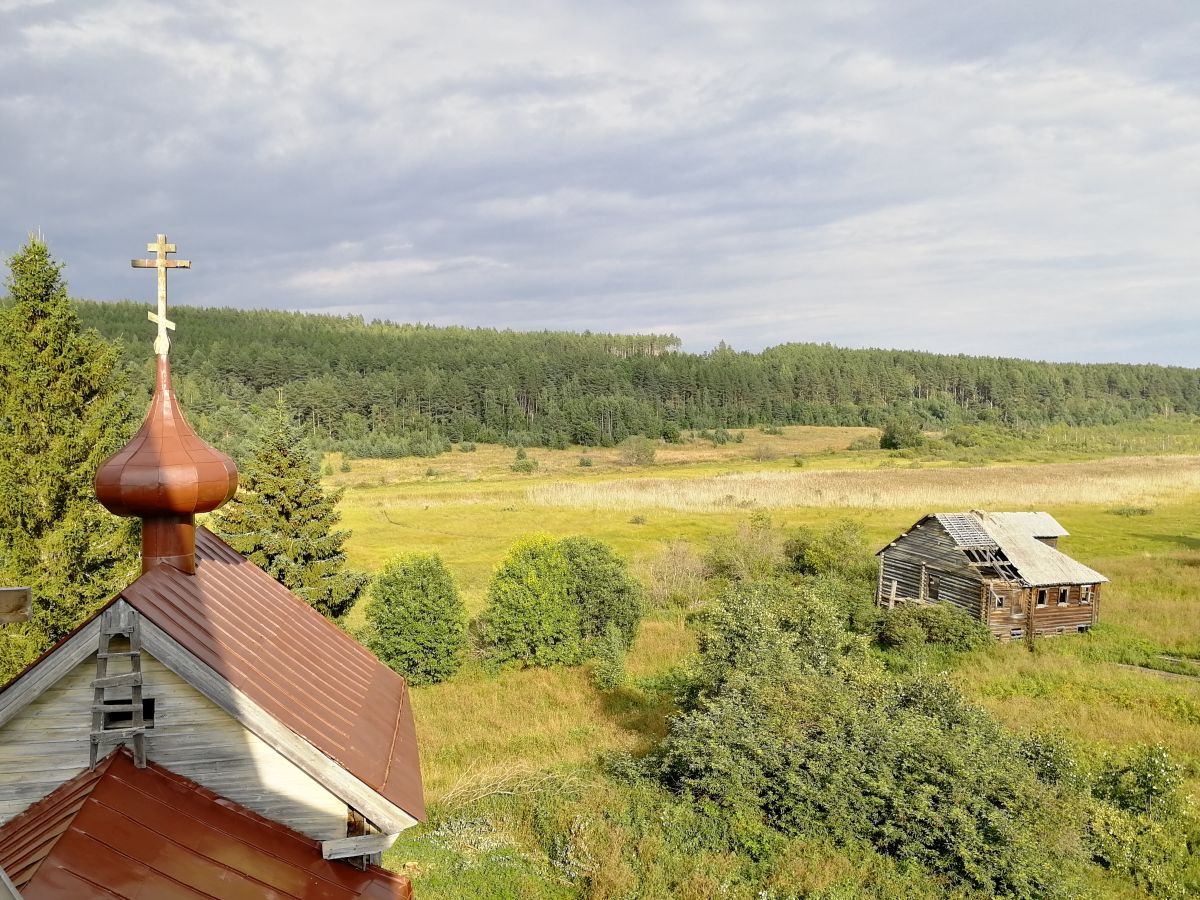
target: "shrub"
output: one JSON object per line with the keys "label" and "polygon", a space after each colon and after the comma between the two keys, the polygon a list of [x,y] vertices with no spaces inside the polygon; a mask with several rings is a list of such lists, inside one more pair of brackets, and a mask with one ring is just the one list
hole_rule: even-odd
{"label": "shrub", "polygon": [[1124,874],[1151,896],[1174,900],[1197,895],[1193,892],[1200,888],[1200,883],[1185,884],[1182,876],[1189,864],[1188,848],[1177,832],[1167,824],[1103,803],[1095,803],[1091,808],[1083,833],[1083,843],[1094,861],[1105,868]]}
{"label": "shrub", "polygon": [[594,463],[593,464],[593,459],[589,456],[580,456],[578,462],[578,467],[592,467]]}
{"label": "shrub", "polygon": [[515,460],[519,461],[524,460],[528,457],[525,448],[522,446],[518,445],[515,455]]}
{"label": "shrub", "polygon": [[526,474],[534,472],[538,469],[538,461],[526,458],[518,458],[512,463],[510,467],[512,471]]}
{"label": "shrub", "polygon": [[325,476],[332,476],[334,472],[331,462],[327,460],[324,464],[322,470],[322,474]]}
{"label": "shrub", "polygon": [[1183,769],[1171,757],[1169,751],[1161,745],[1139,747],[1105,759],[1093,787],[1093,794],[1098,798],[1128,812],[1164,818],[1179,806],[1177,791],[1182,783]]}
{"label": "shrub", "polygon": [[865,842],[881,853],[940,874],[949,882],[991,896],[1029,898],[1067,895],[1060,870],[1074,853],[1055,838],[1062,819],[1052,789],[1040,783],[1016,750],[1015,742],[996,722],[947,683],[929,677],[898,680],[875,667],[838,625],[837,611],[774,582],[737,586],[710,619],[702,638],[699,689],[692,701],[670,721],[668,734],[653,758],[661,779],[673,790],[719,807],[726,814],[754,818],[789,836],[824,834],[843,847]]}
{"label": "shrub", "polygon": [[854,439],[847,448],[852,451],[870,451],[880,449],[880,437],[873,435],[865,435]]}
{"label": "shrub", "polygon": [[777,458],[778,454],[774,448],[766,444],[758,444],[752,452],[753,459],[757,461],[771,461]]}
{"label": "shrub", "polygon": [[675,540],[668,544],[648,565],[649,598],[651,603],[657,606],[686,606],[694,603],[704,595],[706,572],[704,562],[686,540]]}
{"label": "shrub", "polygon": [[339,468],[342,473],[346,473],[351,471],[351,465],[350,456],[343,452]]}
{"label": "shrub", "polygon": [[610,622],[596,647],[596,656],[597,662],[592,674],[594,684],[601,690],[612,690],[622,685],[625,680],[625,669],[627,646],[626,639],[615,622]]}
{"label": "shrub", "polygon": [[871,551],[861,524],[851,519],[841,519],[822,529],[803,527],[790,531],[784,545],[784,552],[791,570],[799,574],[838,575],[848,579],[866,581],[874,585],[877,569],[877,562]]}
{"label": "shrub", "polygon": [[383,662],[415,684],[439,682],[453,675],[461,666],[466,649],[465,611],[461,597],[447,568],[436,554],[414,554],[401,556],[388,563],[372,584],[366,610],[366,627],[363,634],[364,642]]}
{"label": "shrub", "polygon": [[466,453],[476,452],[477,448],[475,442],[465,442],[459,445],[459,452]]}
{"label": "shrub", "polygon": [[647,438],[639,436],[628,437],[621,442],[619,459],[623,465],[638,466],[650,465],[654,462],[656,451],[653,442]]}
{"label": "shrub", "polygon": [[495,664],[515,663],[524,666],[545,666],[580,663],[584,654],[579,609],[572,599],[574,580],[569,561],[559,542],[547,536],[532,536],[517,541],[494,572],[488,587],[488,608],[480,619],[479,634],[485,656]]}
{"label": "shrub", "polygon": [[585,640],[595,642],[604,638],[610,625],[616,626],[627,647],[635,637],[642,614],[641,588],[629,573],[627,563],[600,540],[576,535],[562,540],[559,546],[568,563],[570,578],[569,595],[578,610],[580,633]]}
{"label": "shrub", "polygon": [[924,441],[924,437],[917,423],[909,419],[896,418],[887,422],[883,428],[879,443],[882,449],[896,450],[920,447]]}
{"label": "shrub", "polygon": [[934,603],[925,605],[905,604],[887,612],[878,638],[883,645],[910,652],[925,643],[935,644],[957,651],[968,651],[987,646],[992,642],[991,633],[984,625],[953,605],[946,603]]}
{"label": "shrub", "polygon": [[732,535],[724,535],[714,540],[705,564],[712,575],[736,580],[748,580],[777,574],[785,564],[783,536],[773,528],[769,517],[761,513],[755,513],[748,522],[740,524]]}

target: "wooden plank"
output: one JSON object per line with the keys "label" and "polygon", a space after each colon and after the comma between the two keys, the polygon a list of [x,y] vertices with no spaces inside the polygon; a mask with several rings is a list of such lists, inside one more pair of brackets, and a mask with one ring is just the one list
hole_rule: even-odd
{"label": "wooden plank", "polygon": [[69,638],[35,667],[10,684],[0,695],[0,727],[2,727],[22,710],[94,652],[96,647],[100,626],[98,620],[94,619]]}
{"label": "wooden plank", "polygon": [[150,654],[239,722],[278,753],[350,806],[361,811],[375,826],[388,833],[397,833],[416,824],[417,820],[346,770],[342,766],[280,723],[239,690],[198,659],[149,619],[142,618],[142,644]]}
{"label": "wooden plank", "polygon": [[120,687],[130,687],[141,684],[142,676],[141,672],[132,672],[124,674],[97,678],[91,684],[96,690]]}
{"label": "wooden plank", "polygon": [[0,868],[0,900],[21,900],[21,896],[17,889],[3,868]]}
{"label": "wooden plank", "polygon": [[110,740],[123,741],[144,733],[144,728],[132,728],[110,729],[92,733],[91,737],[92,743],[98,743]]}
{"label": "wooden plank", "polygon": [[340,859],[381,853],[392,846],[398,837],[398,834],[370,834],[322,841],[322,854],[324,859]]}

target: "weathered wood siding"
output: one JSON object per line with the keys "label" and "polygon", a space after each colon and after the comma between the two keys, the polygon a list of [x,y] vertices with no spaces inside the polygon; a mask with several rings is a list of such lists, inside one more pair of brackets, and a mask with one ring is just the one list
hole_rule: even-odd
{"label": "weathered wood siding", "polygon": [[[1094,625],[1098,619],[1100,585],[1092,585],[1092,600],[1089,604],[1082,603],[1083,585],[1058,585],[1045,587],[1047,594],[1047,605],[1040,607],[1036,605],[1039,588],[1022,588],[1018,586],[993,583],[987,586],[993,593],[989,600],[989,628],[1002,640],[1019,639],[1027,635],[1027,629],[1032,628],[1035,636],[1050,636],[1075,633]],[[994,599],[994,591],[1005,595],[1005,608],[996,609]],[[1067,590],[1067,604],[1058,604],[1059,592],[1064,586]]]}
{"label": "weathered wood siding", "polygon": [[982,621],[981,596],[982,579],[937,520],[931,518],[899,538],[881,553],[880,602],[886,604],[892,596],[894,584],[895,598],[900,601],[929,600],[926,593],[929,575],[939,578],[938,601],[952,603]]}
{"label": "weathered wood siding", "polygon": [[[145,734],[148,758],[254,811],[318,840],[346,837],[347,805],[148,654],[143,652],[144,697],[155,699],[154,727]],[[0,730],[0,822],[8,820],[87,767],[95,659],[94,655],[78,665]],[[109,690],[109,699],[121,696],[120,690]],[[122,671],[115,663],[110,666],[110,675]]]}

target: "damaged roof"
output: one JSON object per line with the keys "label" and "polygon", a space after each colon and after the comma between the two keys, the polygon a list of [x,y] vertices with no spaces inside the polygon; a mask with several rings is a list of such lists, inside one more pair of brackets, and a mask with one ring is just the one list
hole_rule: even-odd
{"label": "damaged roof", "polygon": [[362,871],[339,862],[323,860],[319,843],[247,810],[153,763],[142,769],[136,768],[127,749],[110,754],[93,770],[83,772],[0,828],[0,865],[26,900],[89,900],[93,898],[273,898],[277,900],[412,900],[410,881],[373,865]]}
{"label": "damaged roof", "polygon": [[187,575],[169,566],[159,566],[142,575],[118,595],[196,657],[265,710],[268,714],[416,820],[425,816],[414,720],[406,681],[330,621],[206,529],[197,530],[195,575]]}
{"label": "damaged roof", "polygon": [[1038,539],[1066,536],[1070,533],[1047,512],[989,512],[973,510],[968,512],[936,513],[924,517],[918,525],[932,518],[938,522],[959,548],[966,550],[980,549],[998,551],[1026,584],[1034,587],[1064,584],[1095,584],[1109,581],[1106,577]]}

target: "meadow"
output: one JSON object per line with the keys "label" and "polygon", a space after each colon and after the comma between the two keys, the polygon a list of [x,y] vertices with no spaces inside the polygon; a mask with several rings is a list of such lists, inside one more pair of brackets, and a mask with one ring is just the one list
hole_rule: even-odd
{"label": "meadow", "polygon": [[[1032,653],[1022,645],[997,646],[948,660],[931,657],[929,667],[952,667],[952,679],[1015,731],[1057,730],[1092,757],[1132,744],[1161,743],[1188,765],[1188,790],[1200,795],[1200,458],[1186,453],[1146,455],[1146,443],[1098,437],[1089,448],[1083,434],[1050,446],[990,453],[983,463],[951,454],[847,450],[870,429],[793,427],[776,434],[747,430],[742,441],[718,445],[705,441],[660,449],[652,466],[625,466],[617,449],[528,450],[538,469],[530,473],[513,472],[514,449],[489,445],[432,459],[354,460],[346,473],[334,454],[326,483],[345,489],[341,507],[353,564],[374,571],[397,552],[423,550],[439,552],[463,589],[470,615],[483,610],[489,573],[512,541],[524,533],[585,534],[608,541],[645,576],[652,561],[673,541],[685,540],[700,553],[759,511],[781,526],[818,525],[846,516],[862,522],[872,542],[880,547],[929,511],[972,508],[1048,510],[1071,532],[1061,548],[1112,579],[1103,594],[1102,623],[1091,635],[1041,640]],[[683,608],[652,609],[629,656],[630,686],[608,695],[593,687],[588,668],[491,672],[473,662],[448,683],[413,689],[427,797],[440,820],[471,821],[498,798],[555,789],[613,749],[636,750],[664,732],[669,705],[644,685],[687,658],[696,645]],[[455,878],[495,857],[446,836],[444,822],[437,829],[406,834],[385,860],[412,873],[422,897],[456,897]],[[560,872],[540,856],[526,827],[510,822],[483,842],[526,874],[512,882],[529,896],[573,896]],[[478,873],[491,896],[518,896]],[[351,628],[362,622],[362,604],[350,616]]]}

